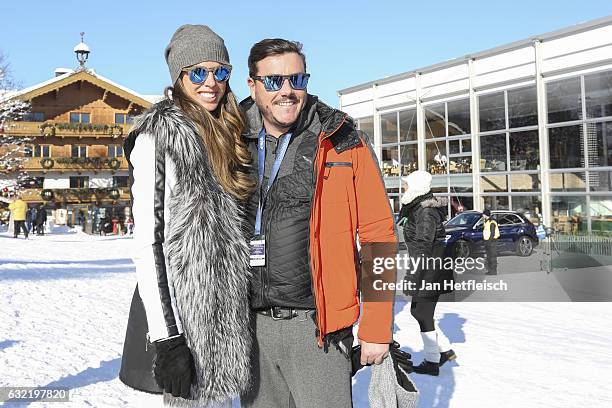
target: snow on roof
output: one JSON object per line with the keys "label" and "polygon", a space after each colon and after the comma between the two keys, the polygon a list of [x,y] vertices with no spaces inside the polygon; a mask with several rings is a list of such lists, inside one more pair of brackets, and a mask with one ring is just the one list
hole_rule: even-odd
{"label": "snow on roof", "polygon": [[68,77],[74,73],[72,69],[71,71],[55,77],[43,82],[23,89],[18,91],[7,94],[0,98],[0,102],[4,102],[8,99],[30,92],[37,89],[62,80]]}
{"label": "snow on roof", "polygon": [[[68,70],[69,72],[64,73],[41,83],[33,85],[24,89],[14,92],[9,93],[0,97],[0,102],[3,102],[8,99],[22,95],[48,85],[55,83],[71,76],[81,71]],[[162,99],[163,95],[142,95],[135,91],[119,84],[103,76],[98,74],[92,69],[88,69],[87,72],[93,76],[118,88],[124,91],[146,100],[150,102],[154,103]]]}

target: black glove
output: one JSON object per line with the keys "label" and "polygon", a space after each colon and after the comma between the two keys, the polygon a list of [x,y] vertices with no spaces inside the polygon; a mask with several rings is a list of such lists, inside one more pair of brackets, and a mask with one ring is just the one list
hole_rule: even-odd
{"label": "black glove", "polygon": [[351,376],[354,376],[360,369],[364,367],[361,363],[361,345],[357,345],[352,348],[351,359],[352,369]]}
{"label": "black glove", "polygon": [[390,346],[390,356],[391,356],[397,381],[401,387],[410,392],[416,392],[414,385],[407,377],[407,374],[413,373],[413,365],[410,354],[400,349],[400,344],[396,341],[394,341]]}
{"label": "black glove", "polygon": [[[404,381],[402,372],[398,370],[398,365],[407,374],[413,372],[413,366],[410,354],[400,349],[400,345],[397,341],[393,341],[390,345],[389,350],[390,356],[392,360],[399,384],[405,383],[412,384],[408,380]],[[354,376],[363,366],[360,361],[361,346],[358,345],[353,347],[351,356],[352,368],[352,376]]]}
{"label": "black glove", "polygon": [[190,393],[190,387],[195,377],[195,370],[194,361],[190,350],[186,344],[185,337],[182,335],[170,339],[154,342],[155,354],[153,361],[153,372],[156,382],[166,393],[170,393],[175,397],[188,398]]}

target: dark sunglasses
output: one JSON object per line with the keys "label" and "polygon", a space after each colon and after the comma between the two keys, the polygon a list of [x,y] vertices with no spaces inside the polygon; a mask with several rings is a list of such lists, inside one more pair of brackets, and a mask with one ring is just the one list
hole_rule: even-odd
{"label": "dark sunglasses", "polygon": [[310,74],[304,73],[297,73],[299,74],[285,75],[278,75],[256,76],[251,77],[255,80],[258,80],[262,82],[266,91],[271,92],[279,91],[282,87],[286,78],[287,78],[292,89],[297,90],[306,90]]}
{"label": "dark sunglasses", "polygon": [[187,71],[189,78],[193,84],[202,84],[207,80],[209,73],[213,73],[213,76],[216,82],[224,82],[228,81],[231,73],[231,68],[221,65],[213,69],[208,68],[199,66]]}

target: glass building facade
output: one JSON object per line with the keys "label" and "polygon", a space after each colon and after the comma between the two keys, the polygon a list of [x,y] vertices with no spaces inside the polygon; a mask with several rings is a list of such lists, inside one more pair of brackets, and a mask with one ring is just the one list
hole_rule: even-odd
{"label": "glass building facade", "polygon": [[522,212],[536,224],[543,223],[564,234],[612,235],[612,19],[608,18],[575,27],[456,60],[340,91],[341,108],[357,119],[358,127],[369,135],[379,159],[381,170],[394,211],[399,211],[403,177],[417,169],[428,170],[433,176],[432,190],[437,196],[447,196],[449,217],[463,210],[508,209]]}

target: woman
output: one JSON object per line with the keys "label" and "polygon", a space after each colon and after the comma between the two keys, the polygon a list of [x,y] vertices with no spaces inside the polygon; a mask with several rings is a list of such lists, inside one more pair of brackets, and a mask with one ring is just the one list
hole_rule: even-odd
{"label": "woman", "polygon": [[241,228],[242,217],[241,204],[251,193],[255,185],[248,175],[250,157],[241,139],[244,120],[228,84],[231,68],[225,42],[209,28],[201,25],[184,25],[176,31],[164,52],[174,86],[166,91],[166,99],[158,103],[138,118],[125,143],[125,149],[132,175],[133,216],[135,221],[133,257],[139,282],[131,306],[120,376],[123,382],[135,388],[151,392],[164,391],[164,404],[172,406],[226,406],[249,385],[249,363],[251,340],[249,325],[248,289],[249,253]]}
{"label": "woman", "polygon": [[404,193],[401,199],[403,205],[400,212],[400,225],[403,225],[403,233],[409,256],[413,259],[412,266],[419,262],[419,267],[407,272],[406,280],[412,283],[414,289],[404,291],[405,294],[412,297],[411,314],[418,321],[424,345],[425,359],[419,366],[414,367],[414,372],[438,376],[439,367],[449,360],[454,360],[456,356],[450,345],[449,341],[441,330],[437,330],[434,321],[435,308],[440,295],[444,293],[449,293],[453,290],[444,287],[444,283],[453,284],[453,270],[445,266],[445,248],[444,244],[445,232],[443,224],[447,211],[447,199],[434,197],[431,191],[432,176],[427,172],[418,170],[405,177]]}

